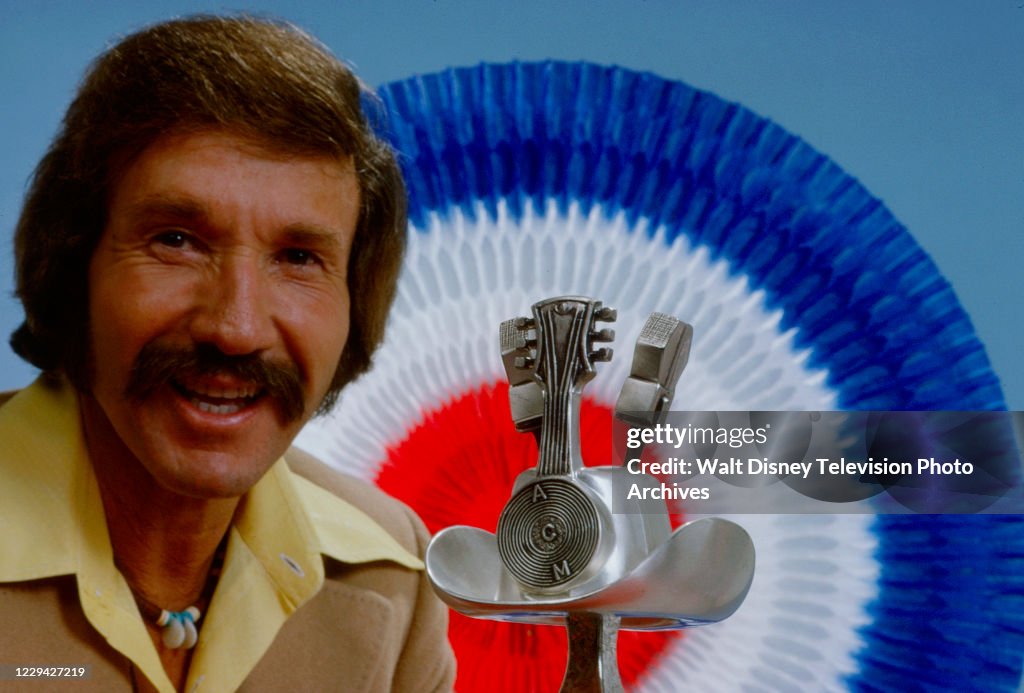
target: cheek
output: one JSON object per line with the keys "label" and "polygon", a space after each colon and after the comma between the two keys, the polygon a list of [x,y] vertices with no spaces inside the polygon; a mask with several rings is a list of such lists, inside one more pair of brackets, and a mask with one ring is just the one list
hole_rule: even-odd
{"label": "cheek", "polygon": [[349,337],[350,325],[349,299],[347,292],[306,306],[304,310],[292,314],[298,319],[292,321],[289,331],[292,336],[292,342],[298,352],[295,356],[309,374],[314,397],[322,397],[330,387],[338,367],[342,353]]}
{"label": "cheek", "polygon": [[139,351],[146,344],[167,330],[174,315],[180,312],[185,294],[182,287],[173,287],[164,282],[148,280],[133,273],[97,270],[91,274],[88,306],[90,341],[97,376],[111,371],[119,379],[125,379],[125,370],[131,368]]}

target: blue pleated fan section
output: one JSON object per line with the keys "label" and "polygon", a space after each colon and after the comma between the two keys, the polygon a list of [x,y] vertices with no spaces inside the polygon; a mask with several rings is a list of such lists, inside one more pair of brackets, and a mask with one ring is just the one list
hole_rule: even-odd
{"label": "blue pleated fan section", "polygon": [[873,622],[865,631],[867,645],[860,655],[861,672],[851,681],[851,689],[867,691],[1017,691],[1024,652],[1024,527],[1020,516],[956,515],[890,515],[877,518],[881,546],[878,557],[882,568],[880,597],[872,607]]}
{"label": "blue pleated fan section", "polygon": [[[965,312],[932,261],[884,205],[826,157],[770,121],[714,95],[649,74],[580,63],[543,62],[457,69],[386,85],[379,91],[387,114],[387,133],[400,155],[409,190],[411,222],[423,230],[428,214],[496,215],[499,201],[517,218],[529,204],[541,211],[552,201],[563,211],[571,204],[649,222],[647,229],[665,228],[670,243],[680,234],[728,262],[732,271],[766,292],[769,307],[784,310],[783,329],[798,328],[797,347],[811,349],[810,367],[826,369],[842,408],[886,410],[984,410],[1005,408],[999,383]],[[879,516],[877,524],[882,572],[873,623],[864,629],[860,672],[848,682],[857,690],[1016,690],[1024,652],[1024,528],[1019,516]]]}

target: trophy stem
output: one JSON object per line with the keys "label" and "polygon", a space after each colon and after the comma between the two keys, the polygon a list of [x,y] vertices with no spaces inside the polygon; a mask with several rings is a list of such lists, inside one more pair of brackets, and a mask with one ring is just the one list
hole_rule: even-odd
{"label": "trophy stem", "polygon": [[567,616],[567,625],[569,646],[567,667],[559,693],[624,693],[618,668],[616,648],[620,620],[618,616],[583,612],[570,612]]}

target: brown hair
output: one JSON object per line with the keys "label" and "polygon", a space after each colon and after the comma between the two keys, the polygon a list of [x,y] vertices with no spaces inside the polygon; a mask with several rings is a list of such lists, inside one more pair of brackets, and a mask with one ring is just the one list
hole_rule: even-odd
{"label": "brown hair", "polygon": [[329,406],[341,387],[367,370],[382,337],[404,251],[406,212],[404,186],[392,149],[374,133],[363,107],[377,115],[376,101],[346,66],[300,29],[281,22],[242,16],[197,16],[156,25],[129,36],[100,56],[89,70],[50,148],[38,165],[16,229],[17,294],[25,307],[26,321],[11,335],[11,345],[20,356],[45,371],[62,370],[77,387],[88,390],[88,263],[105,226],[109,189],[120,169],[161,135],[173,130],[221,127],[287,153],[352,157],[361,190],[361,214],[349,262],[348,281],[352,300],[350,333],[325,406]]}

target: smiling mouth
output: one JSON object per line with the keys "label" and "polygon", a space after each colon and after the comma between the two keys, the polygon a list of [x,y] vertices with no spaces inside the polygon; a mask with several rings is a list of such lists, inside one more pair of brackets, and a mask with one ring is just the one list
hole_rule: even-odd
{"label": "smiling mouth", "polygon": [[176,392],[187,400],[195,407],[203,412],[220,415],[228,415],[236,413],[252,405],[264,395],[264,391],[256,385],[247,385],[231,387],[221,387],[205,385],[200,382],[184,382],[174,379],[171,383]]}

